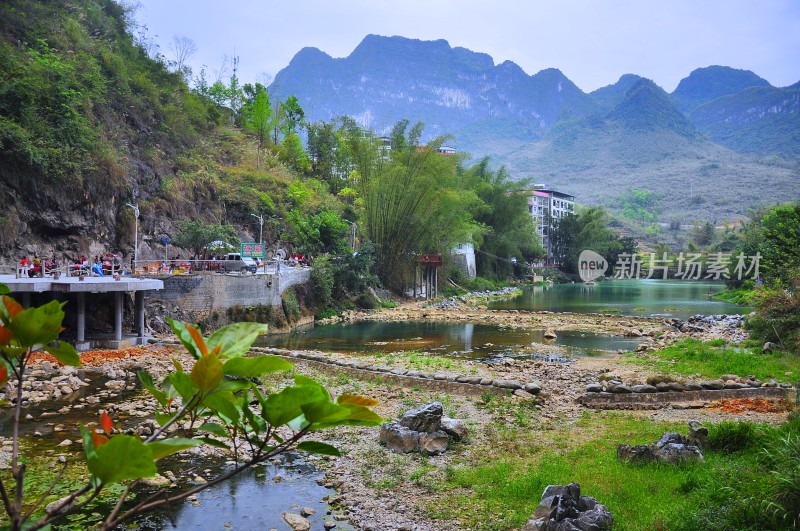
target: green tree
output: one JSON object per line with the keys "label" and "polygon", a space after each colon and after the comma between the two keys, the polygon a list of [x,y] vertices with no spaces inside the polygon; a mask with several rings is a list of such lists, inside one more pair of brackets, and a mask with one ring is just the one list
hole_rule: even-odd
{"label": "green tree", "polygon": [[[303,124],[305,114],[296,96],[289,96],[287,99],[279,104],[277,128],[284,137],[292,134],[296,134]],[[278,144],[277,135],[273,143]]]}
{"label": "green tree", "polygon": [[344,138],[346,133],[337,128],[334,122],[316,122],[309,125],[307,129],[308,134],[307,147],[312,166],[312,175],[324,182],[328,183],[331,193],[336,195],[344,188],[348,186],[349,177],[352,166],[351,156],[348,145]]}
{"label": "green tree", "polygon": [[581,208],[577,213],[565,216],[558,220],[551,236],[554,256],[558,262],[561,270],[571,274],[578,274],[578,257],[583,250],[593,250],[607,259],[610,265],[615,263],[619,254],[623,252],[632,253],[635,249],[635,242],[631,239],[621,239],[617,233],[608,227],[610,217],[604,209],[596,207]]}
{"label": "green tree", "polygon": [[345,254],[348,249],[347,238],[350,226],[342,219],[338,213],[330,210],[323,210],[316,214],[303,213],[298,210],[292,210],[287,217],[290,229],[291,238],[303,253],[315,256],[325,253],[331,253],[337,255]]}
{"label": "green tree", "polygon": [[257,83],[255,89],[251,89],[249,85],[245,85],[245,93],[252,93],[252,98],[243,106],[243,110],[245,128],[255,133],[258,140],[257,161],[257,168],[260,168],[262,151],[266,142],[269,138],[269,134],[272,127],[273,120],[271,107],[268,94],[266,90],[261,84]]}
{"label": "green tree", "polygon": [[760,268],[761,273],[766,279],[780,281],[787,285],[792,279],[800,278],[800,201],[776,206],[768,210],[760,221],[760,234],[755,235],[758,242],[755,251],[761,253]]}
{"label": "green tree", "polygon": [[528,197],[521,192],[529,186],[528,180],[514,181],[502,166],[496,173],[489,169],[489,159],[485,158],[465,171],[464,181],[466,185],[475,192],[480,201],[472,210],[474,220],[481,225],[482,230],[473,234],[473,239],[478,243],[476,261],[477,271],[480,276],[502,278],[514,273],[514,266],[510,259],[517,258],[519,262],[532,261],[544,255],[536,230],[535,222],[528,210]]}
{"label": "green tree", "polygon": [[207,247],[208,244],[214,241],[220,240],[235,246],[240,243],[233,226],[229,225],[212,224],[206,223],[200,220],[182,220],[178,222],[178,232],[173,240],[173,244],[179,247],[190,249],[196,254],[200,254],[201,250]]}
{"label": "green tree", "polygon": [[284,138],[281,144],[279,155],[279,159],[297,172],[302,174],[310,165],[310,161],[299,136],[293,132],[289,132]]}
{"label": "green tree", "polygon": [[633,220],[651,223],[657,220],[656,201],[656,197],[650,190],[634,188],[619,196],[618,201],[623,217]]}
{"label": "green tree", "polygon": [[698,247],[706,247],[712,245],[716,239],[715,227],[713,223],[709,221],[699,222],[695,223],[691,231],[692,240]]}
{"label": "green tree", "polygon": [[471,234],[481,231],[470,215],[471,208],[478,200],[474,192],[465,188],[456,170],[458,158],[441,156],[437,151],[446,138],[441,136],[421,148],[418,144],[423,125],[415,125],[401,143],[399,130],[405,131],[406,122],[401,122],[395,132],[399,149],[393,149],[387,154],[378,140],[350,124],[345,124],[357,174],[355,178],[360,199],[363,203],[363,232],[375,246],[376,269],[384,285],[398,289],[410,282],[417,254],[449,252],[457,242],[468,241]]}

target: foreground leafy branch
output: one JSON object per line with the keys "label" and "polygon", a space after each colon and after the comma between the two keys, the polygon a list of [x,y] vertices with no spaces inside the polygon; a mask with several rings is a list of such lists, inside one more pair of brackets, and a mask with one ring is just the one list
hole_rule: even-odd
{"label": "foreground leafy branch", "polygon": [[[81,360],[72,346],[57,339],[64,316],[63,304],[55,301],[40,307],[25,309],[9,296],[7,287],[0,285],[0,389],[12,378],[16,383],[10,481],[0,476],[0,497],[12,531],[42,529],[54,521],[87,506],[106,488],[116,483],[126,486],[115,506],[97,528],[105,530],[112,529],[138,515],[182,500],[291,449],[332,456],[340,455],[336,448],[322,442],[304,439],[314,431],[343,425],[376,426],[382,419],[369,408],[378,402],[366,397],[344,394],[335,399],[318,381],[296,374],[293,384],[276,393],[264,394],[255,383],[266,374],[288,370],[293,366],[282,358],[266,355],[244,357],[254,340],[268,329],[260,323],[235,323],[222,328],[206,339],[195,325],[170,320],[171,327],[194,360],[192,367],[186,369],[173,357],[175,370],[156,383],[147,372],[139,371],[139,380],[157,402],[156,420],[160,427],[147,439],[125,434],[114,434],[114,422],[104,411],[100,419],[100,429],[81,427],[86,466],[92,477],[88,482],[43,510],[44,501],[56,487],[64,470],[39,499],[28,505],[24,504],[25,465],[19,451],[19,422],[21,417],[23,380],[34,351],[50,352],[61,364],[77,366]],[[218,447],[230,453],[237,464],[232,470],[200,486],[175,494],[169,494],[163,489],[134,503],[132,499],[142,479],[157,475],[157,461],[167,456],[202,445]]]}

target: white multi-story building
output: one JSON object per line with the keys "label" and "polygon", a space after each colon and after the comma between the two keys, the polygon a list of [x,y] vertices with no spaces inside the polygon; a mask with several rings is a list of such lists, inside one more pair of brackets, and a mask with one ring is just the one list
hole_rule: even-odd
{"label": "white multi-story building", "polygon": [[536,222],[536,229],[543,247],[547,254],[544,265],[554,265],[555,263],[552,257],[552,247],[550,236],[554,227],[559,219],[575,211],[575,200],[574,196],[554,190],[547,190],[544,185],[534,185],[534,189],[526,192],[529,196],[528,203],[529,212]]}

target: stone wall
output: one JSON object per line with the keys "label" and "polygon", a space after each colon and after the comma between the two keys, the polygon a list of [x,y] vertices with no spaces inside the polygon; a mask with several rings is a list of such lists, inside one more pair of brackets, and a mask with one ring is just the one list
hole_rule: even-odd
{"label": "stone wall", "polygon": [[271,274],[248,275],[209,273],[205,272],[188,275],[169,275],[158,278],[164,282],[163,290],[150,293],[148,298],[178,305],[185,311],[196,313],[223,310],[234,306],[281,305],[281,293],[293,285],[309,282],[311,269],[282,268],[279,275]]}

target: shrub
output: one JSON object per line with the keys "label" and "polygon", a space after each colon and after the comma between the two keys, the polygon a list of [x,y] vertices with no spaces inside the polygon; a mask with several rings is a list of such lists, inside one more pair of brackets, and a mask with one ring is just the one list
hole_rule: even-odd
{"label": "shrub", "polygon": [[330,256],[326,254],[319,257],[314,261],[314,267],[311,273],[311,281],[313,294],[317,308],[322,309],[328,308],[331,304],[333,299],[332,296],[334,284],[334,275],[332,266]]}
{"label": "shrub", "polygon": [[794,276],[788,287],[780,285],[759,290],[756,295],[756,315],[747,320],[747,327],[755,337],[765,341],[779,342],[785,350],[800,354],[800,276]]}

